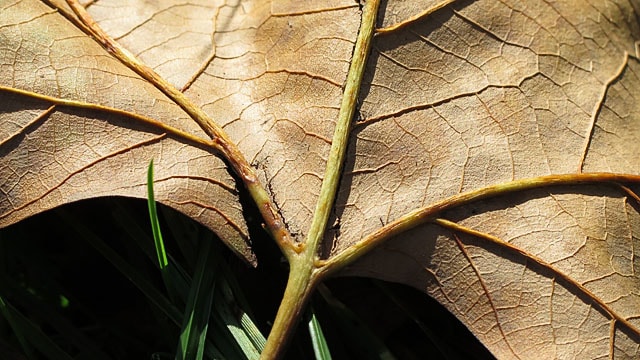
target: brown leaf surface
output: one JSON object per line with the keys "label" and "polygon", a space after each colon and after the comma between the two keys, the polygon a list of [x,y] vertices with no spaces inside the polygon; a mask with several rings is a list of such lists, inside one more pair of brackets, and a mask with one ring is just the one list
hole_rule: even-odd
{"label": "brown leaf surface", "polygon": [[[360,116],[353,131],[333,222],[325,237],[324,252],[330,259],[372,232],[413,210],[467,191],[507,181],[551,174],[600,171],[638,174],[640,145],[639,2],[602,3],[517,1],[511,2],[486,1],[454,3],[399,29],[376,37],[360,101]],[[581,186],[538,189],[470,204],[441,214],[459,228],[428,223],[390,240],[344,272],[406,283],[426,292],[453,311],[498,358],[632,358],[640,356],[640,281],[636,275],[640,204],[618,186]],[[100,0],[87,9],[106,31],[194,100],[227,131],[259,173],[293,233],[304,240],[316,202],[359,20],[359,6],[353,1],[174,1],[138,2]],[[146,165],[155,158],[158,200],[203,222],[248,259],[251,255],[236,184],[223,163],[211,150],[113,112],[64,106],[0,90],[0,227],[48,209],[83,198],[118,195],[144,197]],[[206,137],[173,102],[118,62],[62,15],[37,0],[25,0],[0,5],[0,85],[36,94],[106,106],[156,119],[201,137]],[[388,1],[381,11],[379,26],[389,27],[415,17],[442,2]],[[526,252],[524,256],[489,240],[503,240]]]}
{"label": "brown leaf surface", "polygon": [[[640,67],[636,52],[639,31],[637,14],[628,2],[606,7],[569,2],[554,4],[526,2],[503,3],[482,1],[458,4],[392,34],[376,39],[367,89],[362,99],[362,116],[351,143],[353,159],[345,175],[337,212],[340,217],[340,238],[330,253],[336,254],[365,235],[408,212],[452,195],[500,182],[549,174],[598,171],[638,173]],[[397,239],[392,239],[352,267],[348,273],[408,283],[431,294],[465,322],[498,358],[636,358],[638,354],[640,319],[640,283],[636,272],[639,228],[638,203],[618,188],[573,187],[531,191],[476,204],[441,215],[479,234],[471,235],[434,225],[424,225]],[[483,236],[500,238],[537,257],[533,260],[483,241]],[[633,326],[632,331],[619,324],[575,284],[583,286],[591,295]],[[547,262],[554,270],[542,267],[536,261]]]}
{"label": "brown leaf surface", "polygon": [[[92,197],[116,195],[146,197],[146,167],[151,159],[155,158],[158,200],[178,209],[210,227],[239,253],[251,260],[252,255],[247,241],[248,235],[234,182],[222,160],[206,149],[165,136],[160,129],[142,125],[125,116],[121,116],[105,111],[95,111],[67,106],[53,106],[50,102],[0,91],[2,118],[0,125],[0,177],[2,181],[0,203],[0,225],[5,226],[36,213],[70,202]],[[156,89],[114,59],[94,41],[86,36],[57,12],[37,1],[23,1],[4,5],[0,14],[0,73],[2,85],[60,99],[72,100],[111,107],[154,118],[202,137],[203,133],[175,104],[171,103]]]}
{"label": "brown leaf surface", "polygon": [[[247,1],[225,2],[191,2],[169,1],[149,3],[137,11],[141,24],[126,15],[132,12],[128,1],[99,2],[88,9],[98,22],[156,71],[179,87],[188,87],[185,92],[228,132],[273,192],[274,200],[294,234],[303,238],[311,220],[339,107],[342,87],[358,27],[358,6],[352,0],[334,0],[325,2]],[[200,34],[200,41],[188,42],[192,50],[201,55],[198,62],[184,54],[184,42],[173,43],[173,39],[195,31],[191,16],[201,17],[206,8],[209,15],[209,33]],[[162,58],[177,53],[181,56],[171,56],[171,66]],[[176,11],[184,14],[179,17],[164,15]],[[163,53],[161,58],[149,55],[156,51]],[[160,26],[156,23],[162,19],[170,24]],[[153,29],[154,35],[149,37],[148,29]]]}

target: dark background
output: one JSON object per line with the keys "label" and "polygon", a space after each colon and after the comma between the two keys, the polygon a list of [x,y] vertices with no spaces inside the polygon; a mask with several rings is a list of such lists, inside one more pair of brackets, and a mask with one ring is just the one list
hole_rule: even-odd
{"label": "dark background", "polygon": [[[95,341],[106,354],[115,359],[170,359],[176,348],[179,329],[169,322],[165,322],[143,294],[75,231],[68,226],[68,219],[84,224],[161,288],[162,280],[156,267],[130,239],[131,234],[115,220],[114,212],[127,209],[128,215],[151,236],[147,206],[144,200],[117,198],[105,198],[79,202],[37,215],[0,231],[0,295],[21,311],[64,349],[73,347],[46,325],[48,316],[64,316],[81,331]],[[493,359],[491,355],[466,328],[444,308],[425,294],[406,286],[371,279],[346,277],[327,280],[325,289],[362,320],[354,325],[372,331],[398,359]],[[251,268],[234,256],[216,239],[215,251],[221,251],[236,276],[249,303],[256,323],[266,335],[281,299],[287,276],[286,264],[271,241],[261,232],[252,234],[259,263],[258,268]],[[367,357],[351,341],[341,326],[338,317],[323,297],[316,293],[312,301],[334,359],[357,359]],[[313,353],[306,324],[300,324],[287,354],[287,359],[313,359]],[[7,322],[0,318],[0,350],[7,359],[24,359],[20,345]],[[163,220],[167,215],[179,218],[186,224],[201,231],[208,231],[186,217],[166,208],[161,208],[161,224],[168,252],[181,261],[176,239],[172,236]],[[25,300],[24,291],[52,307],[42,315]],[[68,306],[59,306],[61,294],[70,301]]]}

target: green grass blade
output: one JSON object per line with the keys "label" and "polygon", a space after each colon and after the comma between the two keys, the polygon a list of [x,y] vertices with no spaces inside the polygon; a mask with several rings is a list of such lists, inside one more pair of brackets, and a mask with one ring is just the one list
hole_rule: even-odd
{"label": "green grass blade", "polygon": [[215,287],[216,263],[217,257],[212,254],[212,250],[211,241],[201,241],[193,280],[185,311],[184,322],[181,333],[178,352],[176,359],[182,360],[193,359],[203,359],[206,341],[208,326]]}
{"label": "green grass blade", "polygon": [[231,295],[227,298],[233,305],[235,314],[237,314],[236,318],[239,322],[240,326],[248,337],[258,352],[262,352],[266,343],[266,339],[255,324],[252,319],[250,306],[244,295],[241,287],[237,280],[235,275],[226,262],[223,262],[221,269],[222,276],[221,283],[222,288],[226,289],[226,293]]}
{"label": "green grass blade", "polygon": [[[109,261],[112,265],[139,289],[152,304],[153,304],[177,326],[181,326],[183,322],[183,314],[162,292],[150,283],[146,279],[139,271],[125,260],[99,237],[92,232],[89,228],[69,217],[64,211],[60,211],[59,214],[67,226],[75,230],[79,236],[91,245]],[[208,339],[206,349],[207,358],[214,359],[222,359],[224,358],[217,345]],[[168,269],[174,269],[173,274],[182,274],[181,269],[173,262],[169,262]],[[190,281],[188,276],[180,280],[184,283],[178,287],[188,289]],[[146,235],[145,239],[150,240]]]}
{"label": "green grass blade", "polygon": [[158,218],[153,186],[153,160],[151,160],[148,168],[147,177],[147,188],[148,198],[147,200],[153,237],[161,275],[170,298],[175,302],[179,299],[182,303],[186,303],[186,297],[189,291],[184,281],[185,277],[179,272],[175,266],[169,266],[169,262],[167,256]]}
{"label": "green grass blade", "polygon": [[331,354],[329,349],[320,324],[317,318],[313,307],[311,307],[310,310],[311,315],[308,324],[308,328],[311,339],[314,352],[316,360],[332,360]]}
{"label": "green grass blade", "polygon": [[260,352],[249,335],[242,326],[241,322],[238,316],[234,315],[242,312],[235,301],[234,294],[226,281],[222,278],[216,292],[214,300],[216,305],[215,308],[221,322],[226,328],[242,351],[246,358],[251,360],[259,358]]}
{"label": "green grass blade", "polygon": [[154,195],[153,182],[153,160],[151,160],[148,167],[147,178],[147,185],[148,205],[151,224],[154,241],[158,257],[159,266],[162,272],[167,267],[168,263],[166,252],[165,250],[157,214],[156,204]]}
{"label": "green grass blade", "polygon": [[[222,319],[216,311],[213,311],[212,318],[210,322],[210,328],[208,333],[208,337],[210,341],[214,342],[222,354],[224,354],[227,359],[240,360],[248,360],[244,352],[228,330],[227,325],[223,323]],[[217,306],[214,294],[214,308],[218,307]]]}
{"label": "green grass blade", "polygon": [[240,324],[243,329],[250,340],[256,349],[260,352],[263,350],[266,343],[266,339],[255,324],[249,315],[246,312],[242,311],[240,313]]}
{"label": "green grass blade", "polygon": [[[136,214],[132,214],[128,209],[122,206],[115,200],[111,206],[114,208],[113,215],[115,222],[125,233],[129,235],[131,242],[136,244],[150,261],[156,263],[158,256],[158,252],[155,243],[144,229],[136,222],[131,219],[136,219]],[[186,279],[190,278],[187,274],[172,258],[170,254],[166,254],[169,263],[161,274],[169,295],[169,299],[177,306],[181,308],[186,302],[189,290],[189,286]]]}

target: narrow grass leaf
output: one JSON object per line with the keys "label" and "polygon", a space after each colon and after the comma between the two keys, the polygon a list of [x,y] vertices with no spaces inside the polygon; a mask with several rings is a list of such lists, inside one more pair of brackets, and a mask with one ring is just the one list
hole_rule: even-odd
{"label": "narrow grass leaf", "polygon": [[229,300],[234,304],[235,313],[239,315],[235,318],[239,319],[240,325],[255,347],[261,353],[266,343],[266,339],[252,320],[251,310],[248,301],[247,301],[235,275],[229,266],[227,262],[223,262],[221,268],[222,277],[221,282],[222,288],[227,289],[225,294],[230,294]]}
{"label": "narrow grass leaf", "polygon": [[211,241],[201,241],[194,276],[189,294],[180,338],[178,355],[176,358],[180,360],[193,359],[203,359],[205,348],[206,338],[213,299],[215,287],[216,263],[216,257],[212,254]]}
{"label": "narrow grass leaf", "polygon": [[261,353],[266,343],[266,339],[255,324],[249,315],[245,312],[241,310],[240,317],[240,324],[256,349]]}
{"label": "narrow grass leaf", "polygon": [[242,326],[239,317],[233,315],[242,312],[235,302],[234,295],[226,281],[221,281],[216,292],[214,300],[215,301],[217,313],[231,335],[242,351],[245,357],[251,360],[259,358],[260,352],[256,347],[253,340],[249,336]]}
{"label": "narrow grass leaf", "polygon": [[[146,279],[136,268],[131,265],[86,226],[76,221],[63,211],[57,212],[68,226],[76,231],[80,237],[84,239],[106,258],[123,276],[133,283],[145,296],[149,302],[153,304],[178,327],[182,326],[183,318],[183,314],[162,292],[146,280]],[[211,359],[224,359],[223,353],[219,350],[219,346],[211,341],[207,341],[206,352],[207,357]],[[187,276],[183,281],[184,288],[188,290],[190,280]],[[175,266],[174,262],[169,262],[169,268]],[[146,239],[150,239],[145,235]],[[177,273],[177,270],[172,273]]]}
{"label": "narrow grass leaf", "polygon": [[[177,262],[173,260],[170,254],[167,254],[168,264],[165,269],[168,277],[172,278],[169,282],[173,285],[172,289],[168,289],[171,301],[165,299],[179,314],[180,322],[173,322],[180,326],[183,324],[183,314],[176,310],[178,306],[183,307],[188,301],[188,297],[191,286],[191,278],[187,272]],[[133,214],[128,214],[129,210],[114,202],[113,207],[118,210],[113,213],[115,219],[130,237],[147,256],[152,261],[157,258],[155,249],[148,246],[152,241],[141,227],[130,219],[134,218]],[[221,345],[219,339],[208,336],[207,343],[205,350],[206,356],[211,359],[235,358],[232,356],[228,356],[224,348],[224,344]],[[212,232],[202,232],[200,241],[207,241],[213,244],[214,240]],[[199,241],[198,239],[190,238],[198,234],[190,232],[186,235],[190,237],[187,241],[195,243]],[[194,249],[195,254],[198,249]]]}
{"label": "narrow grass leaf", "polygon": [[310,319],[308,322],[308,328],[316,360],[332,360],[331,354],[329,349],[320,324],[317,318],[313,307],[310,307]]}
{"label": "narrow grass leaf", "polygon": [[147,177],[147,185],[148,205],[152,231],[158,257],[158,261],[161,271],[168,266],[168,262],[158,219],[153,186],[153,160],[151,160],[148,168]]}
{"label": "narrow grass leaf", "polygon": [[[129,210],[121,205],[116,200],[111,205],[115,210],[112,214],[116,223],[142,251],[149,260],[155,263],[158,258],[158,254],[155,242],[136,222],[131,219],[136,219],[136,214],[131,214]],[[164,270],[163,281],[165,285],[170,284],[167,290],[170,300],[181,309],[186,303],[189,289],[186,279],[190,279],[186,272],[172,259],[171,255],[167,253],[166,255],[168,263]]]}
{"label": "narrow grass leaf", "polygon": [[[213,310],[212,319],[210,322],[210,328],[208,332],[208,338],[215,343],[220,351],[227,359],[240,360],[246,360],[248,359],[244,352],[228,330],[227,326],[217,312]],[[214,296],[214,302],[216,308],[218,307]]]}
{"label": "narrow grass leaf", "polygon": [[147,177],[147,192],[148,198],[147,200],[153,237],[155,248],[157,254],[159,266],[164,283],[170,297],[174,302],[179,298],[183,303],[186,301],[185,296],[188,292],[184,286],[185,282],[181,280],[181,275],[174,271],[175,267],[168,267],[169,263],[166,252],[158,218],[153,186],[153,160],[151,160],[148,168]]}

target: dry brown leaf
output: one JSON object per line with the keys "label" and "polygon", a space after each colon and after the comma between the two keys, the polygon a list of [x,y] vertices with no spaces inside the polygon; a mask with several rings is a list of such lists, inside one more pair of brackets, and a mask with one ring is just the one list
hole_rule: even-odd
{"label": "dry brown leaf", "polygon": [[[458,194],[509,181],[552,174],[588,172],[639,173],[640,131],[639,2],[612,3],[462,1],[439,8],[445,1],[388,1],[379,16],[378,25],[391,30],[375,38],[335,209],[323,245],[325,257],[330,260],[378,229],[412,211]],[[343,272],[406,283],[428,293],[454,313],[498,358],[634,358],[640,356],[640,280],[635,272],[640,234],[639,202],[621,187],[576,185],[525,191],[469,204],[440,214],[443,221],[419,226],[388,241]],[[100,0],[87,10],[110,35],[186,94],[226,130],[258,172],[295,237],[301,242],[307,235],[321,183],[359,21],[359,5],[353,1],[175,1],[137,2]],[[236,183],[220,157],[207,148],[112,112],[65,106],[0,90],[0,227],[47,209],[84,198],[117,195],[144,197],[145,170],[149,160],[155,157],[158,200],[204,223],[247,259],[252,259]],[[41,1],[29,0],[2,4],[0,11],[0,86],[127,111],[159,120],[205,139],[205,135],[171,100],[116,60],[74,25],[70,10],[55,11]],[[514,251],[495,241],[505,241],[523,252]],[[393,27],[410,19],[410,25]]]}
{"label": "dry brown leaf", "polygon": [[[92,197],[120,195],[146,197],[146,168],[150,159],[155,158],[158,199],[207,225],[236,250],[248,259],[252,257],[248,242],[248,235],[234,181],[222,160],[205,149],[165,136],[161,130],[139,124],[126,116],[118,116],[108,111],[95,111],[69,106],[52,106],[51,101],[40,101],[32,97],[1,91],[2,117],[0,124],[0,170],[2,181],[0,204],[0,225],[5,226],[42,211],[70,202]],[[100,105],[136,113],[156,119],[202,137],[205,133],[158,90],[120,63],[57,12],[38,1],[22,1],[3,5],[0,17],[2,52],[0,70],[2,86],[23,90],[50,97]]]}
{"label": "dry brown leaf", "polygon": [[[351,151],[355,156],[348,168],[337,210],[341,219],[340,240],[331,252],[337,253],[368,233],[410,211],[455,194],[506,181],[549,174],[597,171],[639,173],[640,78],[636,46],[640,34],[637,14],[629,3],[606,7],[569,2],[555,4],[515,2],[511,4],[483,1],[455,5],[403,30],[377,39],[372,57],[368,91],[362,99],[363,119],[354,132]],[[640,282],[635,270],[639,264],[635,252],[639,245],[638,203],[617,189],[575,187],[527,192],[443,214],[464,227],[502,239],[540,258],[584,287],[635,327],[632,331],[619,326],[578,289],[526,258],[479,240],[477,236],[463,235],[435,225],[426,225],[387,243],[353,266],[349,273],[408,283],[426,291],[455,313],[498,358],[636,358],[638,354],[640,319]]]}

